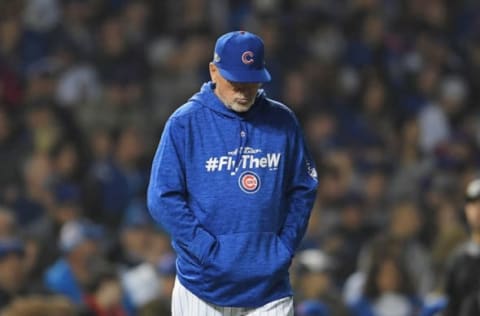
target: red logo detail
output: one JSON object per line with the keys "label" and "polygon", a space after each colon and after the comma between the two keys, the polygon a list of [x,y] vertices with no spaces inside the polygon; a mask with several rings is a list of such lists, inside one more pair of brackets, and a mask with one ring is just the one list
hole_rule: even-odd
{"label": "red logo detail", "polygon": [[254,173],[250,171],[245,171],[247,172],[242,173],[239,178],[239,185],[242,190],[247,193],[254,193],[258,191],[260,187],[260,178]]}
{"label": "red logo detail", "polygon": [[249,190],[253,190],[257,187],[258,183],[256,178],[252,175],[247,175],[242,179],[242,183],[245,188]]}
{"label": "red logo detail", "polygon": [[251,51],[246,51],[242,54],[241,58],[243,63],[249,65],[247,64],[252,64],[254,61],[254,53]]}

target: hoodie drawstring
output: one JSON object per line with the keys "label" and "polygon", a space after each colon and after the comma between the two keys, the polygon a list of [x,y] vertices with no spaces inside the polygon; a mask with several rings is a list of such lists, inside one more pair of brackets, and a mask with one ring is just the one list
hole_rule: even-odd
{"label": "hoodie drawstring", "polygon": [[245,149],[247,142],[247,137],[246,126],[244,122],[245,121],[240,120],[239,123],[240,130],[239,132],[240,140],[240,144],[237,150],[235,161],[234,171],[231,172],[231,175],[235,175],[237,173],[243,159],[243,153]]}

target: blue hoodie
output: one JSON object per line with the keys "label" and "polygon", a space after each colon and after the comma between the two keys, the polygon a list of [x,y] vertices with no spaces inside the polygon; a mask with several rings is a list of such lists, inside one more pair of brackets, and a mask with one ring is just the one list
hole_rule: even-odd
{"label": "blue hoodie", "polygon": [[214,93],[214,85],[210,81],[184,105],[177,109],[167,122],[153,162],[147,200],[151,215],[171,234],[173,246],[177,253],[177,273],[180,282],[195,295],[208,302],[219,306],[240,307],[258,307],[274,300],[292,295],[288,271],[293,255],[305,232],[316,192],[317,178],[312,160],[306,149],[299,125],[293,113],[284,105],[269,99],[260,90],[251,109],[245,113],[237,113],[227,108]]}

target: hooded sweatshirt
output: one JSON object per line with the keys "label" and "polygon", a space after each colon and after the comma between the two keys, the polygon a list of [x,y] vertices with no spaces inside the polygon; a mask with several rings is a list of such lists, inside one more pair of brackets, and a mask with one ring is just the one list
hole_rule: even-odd
{"label": "hooded sweatshirt", "polygon": [[227,108],[214,93],[215,85],[209,81],[185,104],[176,110],[167,122],[153,161],[147,197],[148,207],[153,218],[171,234],[173,247],[177,253],[177,276],[182,285],[201,299],[218,306],[241,307],[257,307],[278,299],[292,295],[288,271],[293,255],[305,232],[317,188],[317,175],[311,158],[305,147],[304,140],[298,123],[292,111],[282,104],[267,98],[264,92],[259,90],[254,104],[246,113],[237,113]]}

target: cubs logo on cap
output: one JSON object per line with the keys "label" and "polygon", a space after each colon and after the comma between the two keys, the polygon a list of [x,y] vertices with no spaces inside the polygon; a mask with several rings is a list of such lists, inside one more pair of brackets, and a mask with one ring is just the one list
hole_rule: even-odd
{"label": "cubs logo on cap", "polygon": [[213,62],[217,67],[221,75],[226,79],[233,82],[243,82],[260,83],[269,82],[271,78],[270,74],[265,66],[264,53],[264,44],[261,38],[254,34],[244,31],[235,31],[223,35],[218,38],[215,47]]}
{"label": "cubs logo on cap", "polygon": [[261,183],[258,175],[251,171],[244,171],[240,176],[238,182],[239,186],[243,192],[251,194],[252,193],[256,193],[260,188]]}
{"label": "cubs logo on cap", "polygon": [[242,62],[247,65],[253,63],[254,61],[254,53],[250,51],[245,51],[242,55]]}

